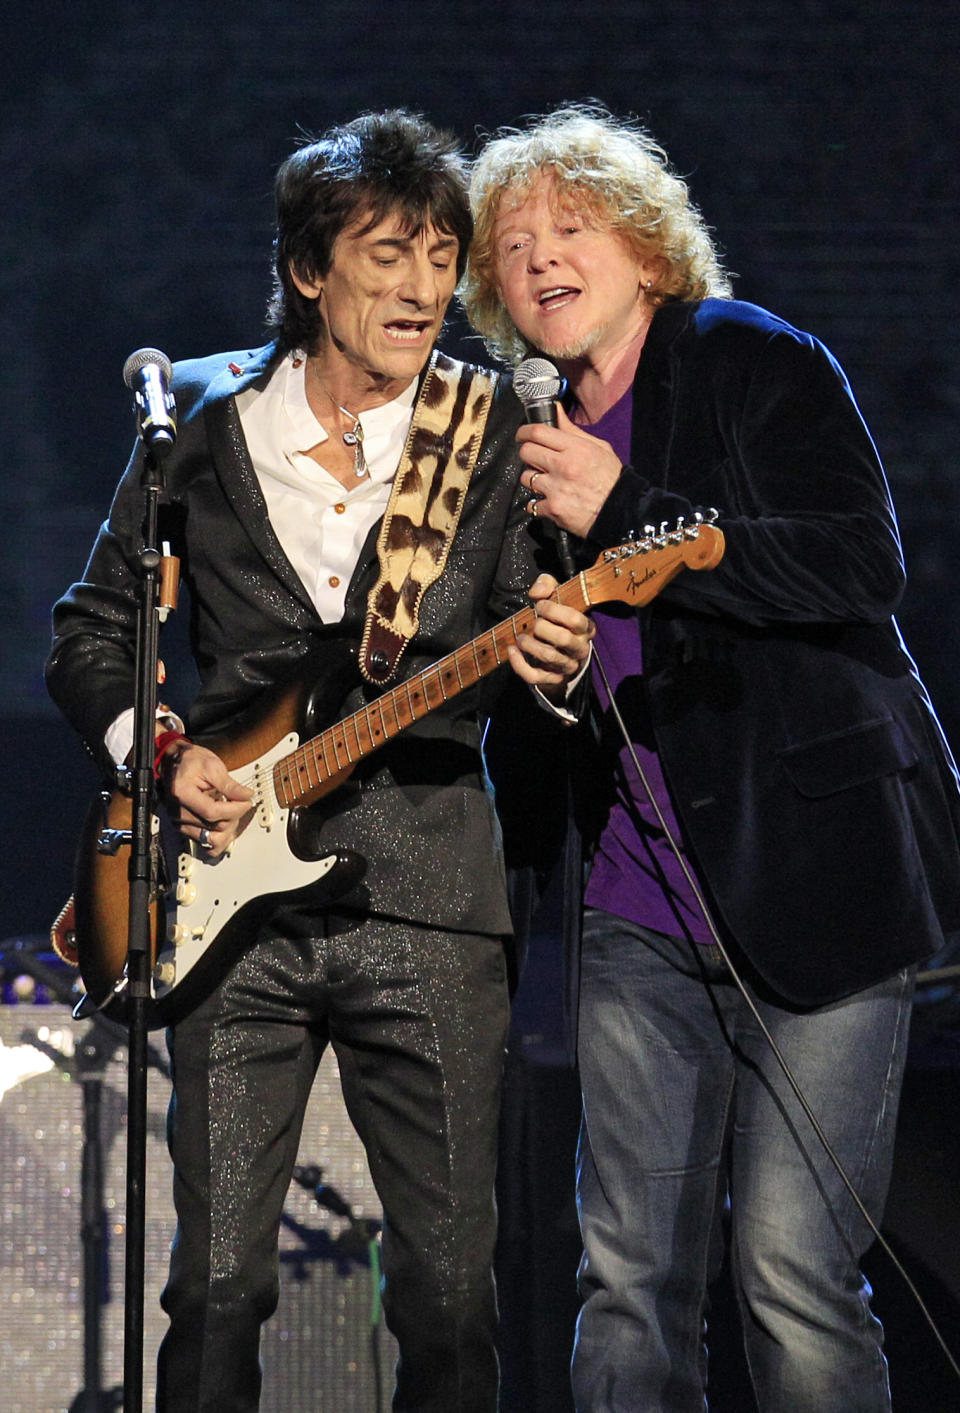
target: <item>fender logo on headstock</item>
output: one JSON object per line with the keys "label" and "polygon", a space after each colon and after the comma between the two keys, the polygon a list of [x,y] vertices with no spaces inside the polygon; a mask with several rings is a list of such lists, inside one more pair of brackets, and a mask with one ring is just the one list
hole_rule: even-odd
{"label": "fender logo on headstock", "polygon": [[660,572],[656,567],[651,567],[641,574],[638,574],[635,569],[631,568],[628,575],[628,593],[638,594],[646,583],[657,576]]}

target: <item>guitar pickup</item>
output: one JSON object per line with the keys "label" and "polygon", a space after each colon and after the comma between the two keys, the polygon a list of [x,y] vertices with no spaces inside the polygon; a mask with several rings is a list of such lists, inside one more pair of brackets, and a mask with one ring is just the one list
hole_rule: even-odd
{"label": "guitar pickup", "polygon": [[258,826],[269,833],[274,822],[273,796],[270,788],[268,774],[259,764],[255,769],[254,780],[254,808]]}

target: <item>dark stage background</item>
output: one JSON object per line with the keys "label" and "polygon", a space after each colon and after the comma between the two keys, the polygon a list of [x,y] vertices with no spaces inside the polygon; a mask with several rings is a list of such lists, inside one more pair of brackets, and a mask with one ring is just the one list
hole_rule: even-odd
{"label": "dark stage background", "polygon": [[[300,135],[373,106],[416,106],[473,145],[479,131],[567,100],[594,96],[645,121],[685,175],[739,278],[735,291],[819,335],[844,363],[887,466],[900,514],[909,581],[900,621],[955,747],[960,741],[960,635],[956,630],[960,479],[955,470],[960,401],[957,103],[960,50],[956,5],[883,0],[745,0],[735,8],[707,2],[500,4],[328,0],[324,6],[170,1],[160,9],[102,1],[94,7],[43,0],[7,12],[0,75],[0,137],[5,195],[0,268],[0,414],[3,432],[0,708],[4,743],[0,939],[42,935],[68,892],[71,846],[83,804],[97,782],[45,697],[41,675],[51,602],[79,573],[128,451],[133,427],[120,369],[131,350],[151,343],[175,358],[259,343],[269,279],[272,173]],[[567,1181],[576,1107],[570,1075],[516,1059],[511,1070],[509,1124],[517,1174],[505,1215],[512,1285],[504,1300],[526,1352],[504,1349],[509,1407],[564,1413],[563,1369],[577,1247]],[[951,1007],[927,1008],[912,1067],[893,1202],[899,1236],[955,1332],[960,1284],[955,1195],[958,1051]],[[938,1379],[938,1355],[882,1272],[900,1410],[954,1407],[956,1393]],[[174,701],[190,692],[172,648]],[[455,321],[450,346],[480,355]],[[719,1406],[740,1413],[748,1406],[735,1391]]]}

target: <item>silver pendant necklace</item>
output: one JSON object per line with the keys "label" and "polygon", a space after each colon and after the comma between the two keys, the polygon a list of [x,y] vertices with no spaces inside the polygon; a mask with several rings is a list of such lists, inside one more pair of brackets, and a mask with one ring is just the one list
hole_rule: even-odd
{"label": "silver pendant necklace", "polygon": [[368,470],[363,451],[363,431],[359,416],[355,415],[336,401],[322,382],[312,361],[307,362],[318,385],[329,400],[339,411],[353,423],[353,427],[342,433],[342,441],[348,447],[353,448],[354,456],[354,474],[359,479],[367,475]]}

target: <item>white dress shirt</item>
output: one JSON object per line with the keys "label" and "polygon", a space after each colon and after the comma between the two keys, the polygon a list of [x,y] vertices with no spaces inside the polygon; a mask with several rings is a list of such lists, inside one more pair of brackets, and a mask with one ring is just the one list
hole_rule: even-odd
{"label": "white dress shirt", "polygon": [[271,526],[324,621],[335,622],[343,617],[345,594],[367,533],[386,511],[395,475],[411,423],[417,388],[416,379],[393,401],[360,414],[367,477],[350,492],[307,452],[328,440],[328,434],[309,406],[305,385],[306,359],[298,352],[282,360],[264,389],[247,389],[236,397],[242,428],[267,506]]}

